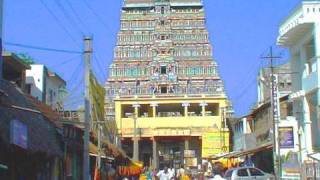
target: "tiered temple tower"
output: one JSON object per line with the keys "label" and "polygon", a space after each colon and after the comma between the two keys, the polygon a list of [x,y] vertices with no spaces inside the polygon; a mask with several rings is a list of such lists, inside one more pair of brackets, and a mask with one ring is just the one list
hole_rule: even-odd
{"label": "tiered temple tower", "polygon": [[225,125],[223,116],[227,105],[227,98],[224,91],[223,83],[219,76],[217,69],[217,64],[212,57],[212,48],[210,44],[206,27],[203,4],[201,0],[125,0],[122,10],[121,21],[121,28],[117,37],[117,44],[114,50],[114,59],[109,69],[109,78],[106,84],[107,95],[106,102],[107,116],[114,115],[117,125],[118,132],[122,146],[129,154],[133,155],[134,116],[138,117],[136,123],[139,141],[139,159],[156,167],[165,165],[178,166],[183,165],[184,150],[193,150],[199,165],[200,159],[227,149],[229,141],[224,141],[215,147],[202,147],[203,137],[209,135],[205,133],[214,133],[221,138],[225,139],[225,133],[220,133],[228,130]]}

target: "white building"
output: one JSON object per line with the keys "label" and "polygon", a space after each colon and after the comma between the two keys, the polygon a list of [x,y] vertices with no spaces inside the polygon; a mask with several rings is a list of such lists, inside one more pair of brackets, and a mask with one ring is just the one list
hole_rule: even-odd
{"label": "white building", "polygon": [[231,120],[230,123],[232,128],[233,134],[233,151],[244,151],[255,148],[257,146],[256,142],[256,138],[252,131],[251,121],[248,121],[247,117],[242,117],[242,118]]}
{"label": "white building", "polygon": [[65,96],[66,92],[66,83],[60,76],[53,72],[47,69],[44,65],[38,64],[31,64],[31,69],[26,71],[26,88],[29,94],[33,96],[39,100],[40,101],[50,106],[55,110],[61,110],[63,107],[63,97]]}
{"label": "white building", "polygon": [[[259,72],[257,81],[257,85],[258,91],[257,90],[258,98],[257,107],[265,103],[270,100],[271,88],[271,71],[270,67],[266,67],[268,68],[262,68]],[[289,63],[285,63],[287,64],[278,65],[274,68],[274,72],[278,77],[278,84],[279,96],[282,97],[287,95],[291,93],[291,88],[292,84],[291,77],[291,68]]]}
{"label": "white building", "polygon": [[301,142],[302,161],[310,160],[308,155],[320,151],[320,93],[319,89],[320,85],[320,58],[320,1],[304,1],[284,20],[280,26],[278,40],[277,39],[279,45],[289,48],[290,52],[291,60],[290,60],[292,72],[292,89],[293,93],[290,97],[293,102],[293,114],[298,121],[299,131],[301,134],[299,141]]}

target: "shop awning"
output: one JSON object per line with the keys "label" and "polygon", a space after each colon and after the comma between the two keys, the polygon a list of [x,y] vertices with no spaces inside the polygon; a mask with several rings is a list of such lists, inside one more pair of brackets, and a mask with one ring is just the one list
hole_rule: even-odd
{"label": "shop awning", "polygon": [[267,143],[265,144],[264,144],[255,148],[244,151],[238,151],[232,152],[219,156],[210,157],[209,159],[214,160],[220,159],[223,158],[235,158],[242,157],[247,155],[254,154],[261,151],[265,150],[272,149],[273,146],[272,143]]}
{"label": "shop awning", "polygon": [[320,153],[319,152],[315,152],[317,153],[308,154],[308,158],[309,157],[312,159],[316,161],[320,161]]}

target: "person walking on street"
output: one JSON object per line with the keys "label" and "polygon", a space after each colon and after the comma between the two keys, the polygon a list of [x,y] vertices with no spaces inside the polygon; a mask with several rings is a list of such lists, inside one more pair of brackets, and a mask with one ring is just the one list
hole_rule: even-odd
{"label": "person walking on street", "polygon": [[212,171],[213,171],[213,178],[209,179],[212,180],[227,180],[223,178],[222,177],[222,169],[223,169],[220,164],[215,164]]}
{"label": "person walking on street", "polygon": [[164,170],[159,171],[157,175],[158,178],[159,176],[159,180],[170,180],[170,174],[167,167],[165,167]]}

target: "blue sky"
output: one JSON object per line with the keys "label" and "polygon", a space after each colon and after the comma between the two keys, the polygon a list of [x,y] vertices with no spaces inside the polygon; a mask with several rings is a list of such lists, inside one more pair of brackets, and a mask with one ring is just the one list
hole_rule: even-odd
{"label": "blue sky", "polygon": [[[117,0],[5,0],[4,21],[4,33],[5,49],[10,51],[26,53],[33,57],[38,63],[42,63],[60,74],[68,83],[68,87],[72,94],[66,103],[67,107],[73,107],[81,104],[83,93],[83,66],[81,54],[50,52],[13,46],[7,43],[17,43],[35,46],[76,51],[81,51],[83,35],[93,35],[93,45],[94,51],[93,68],[100,82],[104,83],[107,76],[107,67],[112,62],[113,51],[116,41],[116,35],[119,29],[120,9],[123,1]],[[256,0],[245,1],[241,0],[204,0],[208,28],[213,49],[214,59],[218,62],[220,74],[225,83],[227,93],[233,104],[237,116],[246,114],[256,101],[256,76],[259,68],[265,67],[269,64],[259,58],[271,46],[275,46],[279,24],[300,2],[300,0],[270,0],[266,1]],[[277,48],[278,53],[284,52],[282,48]],[[286,57],[278,61],[285,62]]]}

